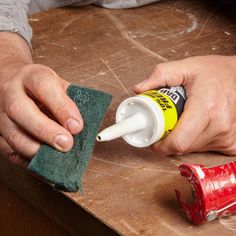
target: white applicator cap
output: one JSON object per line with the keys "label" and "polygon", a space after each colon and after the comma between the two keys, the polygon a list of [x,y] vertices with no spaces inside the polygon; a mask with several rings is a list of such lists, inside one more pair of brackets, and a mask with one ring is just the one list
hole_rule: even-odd
{"label": "white applicator cap", "polygon": [[138,147],[145,147],[149,146],[153,143],[160,139],[163,133],[164,127],[164,122],[162,112],[155,102],[148,98],[144,96],[137,96],[126,99],[122,102],[118,108],[116,115],[116,124],[113,125],[107,128],[97,135],[97,140],[99,142],[112,140],[121,137],[128,143],[133,146]]}

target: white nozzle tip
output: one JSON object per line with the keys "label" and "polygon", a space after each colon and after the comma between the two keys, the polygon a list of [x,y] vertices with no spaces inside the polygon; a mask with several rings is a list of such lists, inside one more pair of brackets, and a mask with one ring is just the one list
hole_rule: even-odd
{"label": "white nozzle tip", "polygon": [[102,142],[103,141],[101,136],[98,134],[96,138],[96,139],[98,142]]}
{"label": "white nozzle tip", "polygon": [[[111,139],[109,130],[110,129],[106,129],[102,131],[97,135],[96,140],[99,142],[110,141]],[[108,132],[106,131],[108,130]]]}

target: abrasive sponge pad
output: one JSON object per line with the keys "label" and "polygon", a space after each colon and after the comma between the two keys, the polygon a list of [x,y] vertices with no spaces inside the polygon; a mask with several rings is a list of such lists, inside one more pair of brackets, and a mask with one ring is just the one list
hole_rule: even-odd
{"label": "abrasive sponge pad", "polygon": [[74,145],[72,149],[65,153],[59,151],[50,146],[43,144],[30,163],[29,168],[32,171],[43,177],[50,182],[54,184],[56,188],[66,191],[73,192],[80,190],[82,190],[82,178],[88,163],[96,138],[97,133],[106,111],[111,101],[112,96],[106,93],[88,88],[81,87],[73,85],[68,86],[67,94],[76,104],[79,108],[84,121],[84,127],[81,133],[74,135]]}

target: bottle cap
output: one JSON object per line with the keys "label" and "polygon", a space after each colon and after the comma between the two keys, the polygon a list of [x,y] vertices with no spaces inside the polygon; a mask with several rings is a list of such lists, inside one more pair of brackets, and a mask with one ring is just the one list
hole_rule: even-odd
{"label": "bottle cap", "polygon": [[140,95],[133,97],[129,98],[123,101],[118,108],[116,115],[116,123],[121,123],[125,120],[139,113],[145,118],[145,123],[146,123],[145,127],[141,128],[138,127],[143,125],[137,120],[136,122],[134,121],[137,128],[137,131],[126,133],[122,138],[128,143],[133,146],[138,147],[147,147],[157,141],[162,137],[164,129],[164,120],[162,112],[158,105],[154,101],[147,97]]}

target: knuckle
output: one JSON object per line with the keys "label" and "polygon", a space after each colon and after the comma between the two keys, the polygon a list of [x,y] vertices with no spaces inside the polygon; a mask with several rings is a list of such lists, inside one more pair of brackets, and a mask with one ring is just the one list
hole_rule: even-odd
{"label": "knuckle", "polygon": [[6,137],[6,141],[10,147],[14,150],[15,150],[20,153],[22,153],[23,148],[24,144],[22,140],[23,140],[21,136],[18,132],[14,131],[13,131],[8,135],[10,136]]}
{"label": "knuckle", "polygon": [[20,157],[18,153],[13,152],[11,153],[10,153],[9,157],[8,155],[10,162],[11,160],[12,164],[15,164],[13,165],[24,167],[22,166],[27,166],[26,162],[27,163],[25,159],[24,161],[24,159]]}
{"label": "knuckle", "polygon": [[160,76],[159,77],[163,75],[164,71],[164,65],[163,64],[159,64],[155,66],[157,67],[154,68],[154,72],[156,76]]}
{"label": "knuckle", "polygon": [[68,104],[65,103],[59,106],[55,109],[55,116],[60,116],[64,115],[64,116],[69,112],[68,108]]}
{"label": "knuckle", "polygon": [[236,145],[234,145],[230,147],[221,151],[221,153],[226,154],[224,155],[235,156],[236,154]]}
{"label": "knuckle", "polygon": [[235,142],[233,138],[231,137],[225,137],[224,139],[219,141],[220,145],[219,145],[221,150],[225,151],[229,151],[230,150],[235,146]]}
{"label": "knuckle", "polygon": [[19,158],[15,153],[11,153],[8,157],[9,157],[9,161],[10,160],[12,164],[17,165],[17,166],[21,164],[20,162],[21,162]]}
{"label": "knuckle", "polygon": [[44,65],[40,64],[30,64],[25,66],[21,69],[21,73],[27,73],[25,74],[31,73],[29,74],[33,73],[38,72],[39,74],[44,76],[45,75],[51,75],[55,76],[56,74],[52,69]]}
{"label": "knuckle", "polygon": [[[34,81],[34,87],[37,88],[38,93],[38,97],[40,93],[38,92],[40,91],[44,91],[46,87],[47,89],[49,87],[49,83],[48,80],[44,79],[39,79],[41,80]],[[40,97],[39,98],[40,100]]]}
{"label": "knuckle", "polygon": [[150,146],[150,149],[154,152],[159,152],[159,148],[160,149],[158,144],[154,144]]}
{"label": "knuckle", "polygon": [[234,130],[233,125],[234,127],[234,121],[228,112],[224,113],[221,111],[215,118],[215,124],[214,124],[219,135],[220,133],[221,135],[221,137],[229,137],[229,134],[232,134],[232,130]]}
{"label": "knuckle", "polygon": [[26,65],[20,69],[19,73],[22,75],[24,75],[28,73],[32,70],[33,66],[34,65],[28,64],[30,65]]}
{"label": "knuckle", "polygon": [[[217,98],[209,100],[209,101],[207,105],[207,110],[209,119],[209,123],[213,124],[218,132],[220,134],[227,135],[232,130],[232,126],[233,122],[227,107],[225,107],[223,103],[217,102]],[[226,112],[221,112],[224,110]]]}
{"label": "knuckle", "polygon": [[56,77],[51,75],[43,74],[45,75],[40,75],[40,77],[34,78],[32,82],[33,89],[34,87],[35,89],[35,93],[37,94],[37,98],[40,100],[44,100],[45,99],[45,95],[52,92],[51,89],[52,88],[56,88],[56,83],[58,82]]}
{"label": "knuckle", "polygon": [[38,80],[38,79],[34,81],[34,86],[38,88],[37,89],[38,91],[42,91],[46,89],[50,88],[50,81],[48,80],[48,76],[47,78],[42,78]]}
{"label": "knuckle", "polygon": [[53,70],[46,66],[42,65],[35,64],[33,65],[29,65],[24,67],[21,72],[22,73],[29,76],[24,76],[26,82],[30,80],[34,87],[38,89],[41,89],[50,88],[50,85],[51,81],[56,80],[58,77],[56,73]]}
{"label": "knuckle", "polygon": [[229,123],[231,122],[225,122],[221,123],[221,124],[219,128],[220,129],[220,133],[226,135],[231,131],[232,127],[233,126]]}
{"label": "knuckle", "polygon": [[181,155],[185,154],[187,152],[188,146],[187,146],[185,141],[179,138],[175,139],[174,138],[173,145],[173,150],[176,154]]}
{"label": "knuckle", "polygon": [[160,144],[158,143],[151,145],[150,148],[152,152],[157,153],[158,153],[158,156],[162,157],[166,156],[166,154],[164,150],[162,149]]}
{"label": "knuckle", "polygon": [[35,132],[35,136],[41,138],[39,139],[44,139],[46,137],[50,138],[49,137],[50,132],[50,128],[51,130],[50,125],[46,124],[41,124],[37,126]]}
{"label": "knuckle", "polygon": [[21,106],[17,100],[12,101],[10,104],[3,104],[5,105],[4,107],[5,111],[10,118],[14,119],[16,117],[20,110]]}
{"label": "knuckle", "polygon": [[212,122],[213,118],[214,120],[216,116],[218,111],[218,103],[217,105],[216,100],[212,99],[208,99],[210,100],[207,102],[207,109],[209,118]]}
{"label": "knuckle", "polygon": [[44,66],[44,69],[40,71],[41,78],[42,77],[56,78],[57,76],[57,75],[51,68],[47,67]]}

